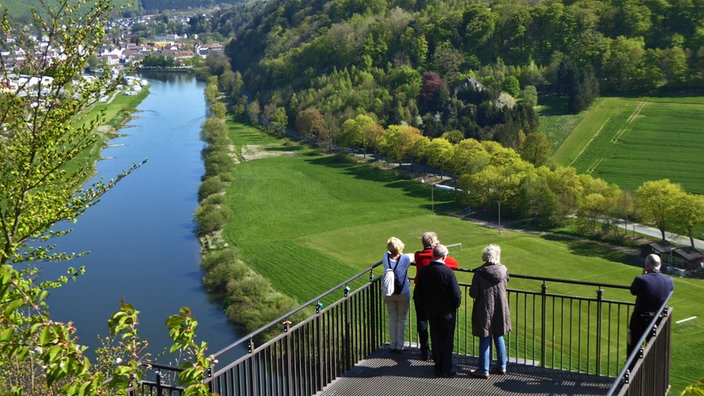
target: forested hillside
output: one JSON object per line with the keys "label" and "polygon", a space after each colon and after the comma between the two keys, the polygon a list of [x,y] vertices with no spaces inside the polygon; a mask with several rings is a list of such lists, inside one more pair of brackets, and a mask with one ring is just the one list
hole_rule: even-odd
{"label": "forested hillside", "polygon": [[689,89],[704,86],[701,70],[704,39],[704,4],[678,0],[569,1],[551,0],[534,2],[516,1],[489,2],[401,0],[314,0],[310,1],[274,0],[265,3],[254,2],[223,15],[215,25],[224,35],[236,37],[226,48],[233,68],[241,73],[247,91],[263,106],[284,107],[291,125],[300,111],[313,107],[324,115],[343,121],[361,114],[373,115],[382,125],[405,124],[416,126],[427,136],[436,137],[452,131],[455,136],[496,140],[519,151],[529,135],[538,129],[533,109],[538,94],[553,92],[564,96],[573,112],[586,109],[600,92],[641,92],[664,88]]}
{"label": "forested hillside", "polygon": [[[535,107],[543,94],[561,96],[572,112],[584,110],[602,93],[630,94],[696,90],[704,87],[704,3],[675,0],[651,0],[503,1],[489,2],[401,0],[273,0],[251,2],[216,16],[212,26],[226,37],[234,37],[226,46],[226,57],[210,57],[207,62],[212,74],[218,75],[218,89],[226,94],[233,112],[280,135],[292,129],[323,148],[342,147],[380,154],[389,161],[425,164],[451,176],[462,191],[461,199],[475,211],[496,212],[498,202],[504,215],[552,226],[562,224],[575,213],[586,228],[595,231],[598,218],[656,221],[664,236],[665,229],[692,235],[694,227],[704,220],[685,199],[701,200],[666,180],[655,181],[627,191],[589,175],[578,175],[573,168],[558,168],[551,163],[551,146],[539,131]],[[656,211],[647,196],[665,197],[672,202],[666,214]],[[657,220],[668,216],[668,224]]]}

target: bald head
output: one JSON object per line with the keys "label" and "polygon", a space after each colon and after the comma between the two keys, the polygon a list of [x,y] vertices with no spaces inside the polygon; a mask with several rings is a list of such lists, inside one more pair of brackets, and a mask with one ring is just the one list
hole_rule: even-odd
{"label": "bald head", "polygon": [[648,271],[654,269],[659,269],[661,266],[661,261],[660,257],[656,254],[649,254],[645,259],[645,270]]}
{"label": "bald head", "polygon": [[435,260],[439,260],[443,261],[447,257],[449,253],[447,247],[441,244],[437,244],[433,249],[433,257]]}

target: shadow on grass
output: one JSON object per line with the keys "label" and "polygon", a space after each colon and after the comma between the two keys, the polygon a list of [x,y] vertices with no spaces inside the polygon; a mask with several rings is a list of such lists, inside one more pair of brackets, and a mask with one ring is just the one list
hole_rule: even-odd
{"label": "shadow on grass", "polygon": [[[383,183],[385,187],[401,189],[409,196],[426,200],[419,207],[428,210],[434,210],[436,214],[446,215],[460,212],[464,207],[458,203],[458,192],[436,189],[431,193],[431,185],[421,183],[414,179],[404,172],[386,170],[377,168],[367,163],[361,163],[341,155],[312,158],[308,160],[311,164],[338,169],[350,176],[360,179]],[[631,265],[638,265],[636,257],[624,251],[614,249],[609,245],[594,241],[572,236],[549,233],[549,229],[541,238],[552,241],[558,241],[567,245],[573,254],[589,257],[600,257],[609,261]],[[495,213],[475,213],[489,222],[497,221]]]}
{"label": "shadow on grass", "polygon": [[573,254],[589,257],[600,257],[609,261],[630,265],[638,265],[637,257],[625,251],[616,249],[608,245],[593,241],[584,239],[579,239],[568,236],[556,234],[546,234],[541,237],[546,240],[560,242],[565,244]]}
{"label": "shadow on grass", "polygon": [[262,151],[273,152],[304,152],[305,148],[299,145],[292,145],[290,146],[278,146],[266,147],[262,148]]}
{"label": "shadow on grass", "polygon": [[457,202],[458,196],[456,192],[438,189],[431,192],[431,188],[429,184],[423,184],[412,178],[408,173],[396,170],[391,171],[377,168],[371,165],[371,158],[369,163],[361,163],[342,155],[330,156],[320,157],[308,160],[311,164],[325,166],[332,168],[343,170],[343,173],[358,179],[383,183],[385,187],[399,189],[403,190],[408,197],[427,199],[428,203],[420,205],[420,207],[429,210],[433,210],[437,213],[442,213],[446,214],[451,212],[460,210],[462,206]]}

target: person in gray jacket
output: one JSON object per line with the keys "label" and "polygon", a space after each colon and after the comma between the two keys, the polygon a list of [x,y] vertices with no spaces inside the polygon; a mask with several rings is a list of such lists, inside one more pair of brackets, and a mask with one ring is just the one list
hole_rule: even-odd
{"label": "person in gray jacket", "polygon": [[507,355],[503,336],[511,330],[511,324],[507,292],[507,283],[509,279],[508,270],[500,261],[501,250],[499,246],[491,244],[484,249],[482,253],[483,265],[475,270],[470,289],[470,297],[474,298],[472,316],[472,334],[480,338],[478,369],[472,371],[472,376],[480,378],[488,378],[491,358],[490,348],[492,339],[496,348],[497,360],[496,373],[506,375]]}

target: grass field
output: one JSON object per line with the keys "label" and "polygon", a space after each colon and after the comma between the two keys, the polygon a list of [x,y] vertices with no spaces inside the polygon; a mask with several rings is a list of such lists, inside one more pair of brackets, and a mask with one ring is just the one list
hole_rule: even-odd
{"label": "grass field", "polygon": [[90,106],[76,117],[74,122],[78,125],[94,119],[102,113],[104,125],[97,127],[99,141],[92,147],[88,150],[80,154],[76,159],[76,163],[94,163],[100,159],[101,152],[109,140],[115,137],[115,130],[119,129],[129,118],[133,116],[138,105],[146,98],[149,93],[149,89],[143,89],[138,95],[123,95],[117,90],[112,99],[106,102],[98,102]]}
{"label": "grass field", "polygon": [[[406,243],[406,253],[420,249],[420,236],[424,231],[435,230],[444,244],[462,243],[464,249],[453,252],[461,267],[472,268],[480,265],[480,252],[488,243],[498,243],[502,248],[504,261],[512,273],[628,285],[641,270],[634,266],[634,258],[590,242],[486,228],[447,214],[455,209],[451,193],[439,190],[434,194],[436,214],[431,213],[430,191],[428,186],[367,165],[319,155],[315,152],[295,145],[285,145],[280,141],[250,128],[232,125],[232,137],[238,148],[251,145],[246,149],[269,153],[278,152],[286,155],[251,160],[237,166],[226,200],[234,215],[224,231],[224,238],[238,248],[241,259],[271,282],[275,288],[304,303],[381,259],[388,236],[397,236]],[[674,395],[704,375],[704,322],[699,318],[674,327],[672,354],[672,382]],[[675,321],[701,314],[700,304],[704,283],[700,280],[676,279],[676,292],[672,303]],[[609,298],[629,300],[633,297],[624,292]],[[460,274],[460,281],[469,282],[469,275]]]}
{"label": "grass field", "polygon": [[585,115],[555,152],[553,158],[558,165],[573,166],[581,173],[587,173],[618,185],[623,189],[635,191],[644,181],[666,179],[681,184],[686,191],[700,194],[704,193],[704,158],[701,154],[704,144],[704,97],[685,97],[663,98],[650,97],[636,98],[622,98],[611,97],[599,99]]}

